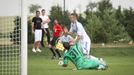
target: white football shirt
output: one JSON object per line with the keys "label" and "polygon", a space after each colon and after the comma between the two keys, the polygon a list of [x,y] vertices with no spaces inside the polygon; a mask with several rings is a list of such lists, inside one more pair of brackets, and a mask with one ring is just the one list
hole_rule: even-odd
{"label": "white football shirt", "polygon": [[[45,16],[41,15],[40,18],[43,20],[41,21],[45,21],[49,19],[48,15],[43,15]],[[44,28],[48,28],[48,26],[49,28],[48,23],[45,24],[41,27]]]}
{"label": "white football shirt", "polygon": [[80,38],[81,41],[85,40],[89,41],[87,40],[91,40],[90,39],[87,34],[84,28],[80,22],[76,21],[75,23],[71,23],[70,30],[70,32],[72,32],[76,34],[77,35],[81,36],[81,40]]}

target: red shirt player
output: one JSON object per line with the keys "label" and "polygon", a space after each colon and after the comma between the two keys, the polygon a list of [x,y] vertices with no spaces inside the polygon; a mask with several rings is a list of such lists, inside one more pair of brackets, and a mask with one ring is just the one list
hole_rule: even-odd
{"label": "red shirt player", "polygon": [[[57,49],[55,49],[55,44],[57,40],[60,37],[60,34],[63,32],[63,30],[62,28],[56,19],[54,20],[54,26],[53,26],[53,30],[54,32],[53,32],[53,38],[51,42],[51,47],[50,47],[51,52],[53,53],[52,59],[56,58],[56,55],[58,55],[58,58],[61,58],[61,56],[59,52]],[[56,54],[56,53],[58,53]],[[55,51],[55,52],[54,52]]]}
{"label": "red shirt player", "polygon": [[60,37],[60,35],[63,31],[62,27],[60,26],[57,20],[54,21],[55,23],[53,27],[53,32],[54,30],[53,35],[53,37],[57,37],[56,38]]}

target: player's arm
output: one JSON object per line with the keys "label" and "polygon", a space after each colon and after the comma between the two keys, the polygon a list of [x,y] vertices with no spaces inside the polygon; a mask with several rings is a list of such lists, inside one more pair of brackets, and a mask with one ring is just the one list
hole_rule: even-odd
{"label": "player's arm", "polygon": [[48,17],[49,18],[45,21],[43,21],[43,25],[44,24],[51,22],[50,18]]}
{"label": "player's arm", "polygon": [[73,29],[71,24],[70,26],[70,30],[68,31],[67,29],[68,34],[71,35],[73,34]]}
{"label": "player's arm", "polygon": [[43,21],[44,20],[40,19],[41,23],[41,28],[43,28]]}
{"label": "player's arm", "polygon": [[34,23],[34,17],[32,20],[32,33],[34,33],[34,28],[35,30]]}
{"label": "player's arm", "polygon": [[78,35],[75,41],[76,42],[77,42],[82,38],[80,37],[82,36]]}
{"label": "player's arm", "polygon": [[34,23],[32,23],[32,32],[34,35]]}
{"label": "player's arm", "polygon": [[78,24],[80,25],[77,25],[77,37],[75,41],[76,42],[78,42],[82,37],[81,38],[82,33],[81,29],[82,31],[82,24]]}

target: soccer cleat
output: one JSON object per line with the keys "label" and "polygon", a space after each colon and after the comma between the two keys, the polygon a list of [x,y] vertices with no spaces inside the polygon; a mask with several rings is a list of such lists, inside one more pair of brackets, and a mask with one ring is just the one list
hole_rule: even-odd
{"label": "soccer cleat", "polygon": [[108,67],[106,63],[103,59],[104,58],[100,58],[99,60],[100,62],[100,66],[99,64],[98,70],[106,70]]}
{"label": "soccer cleat", "polygon": [[106,67],[102,64],[100,64],[97,69],[98,70],[106,70]]}
{"label": "soccer cleat", "polygon": [[107,66],[106,62],[102,59],[104,58],[101,58],[99,59],[101,64],[105,66]]}
{"label": "soccer cleat", "polygon": [[36,52],[36,51],[34,47],[32,50],[35,54]]}
{"label": "soccer cleat", "polygon": [[41,52],[43,52],[39,49],[40,48],[36,49],[36,51]]}

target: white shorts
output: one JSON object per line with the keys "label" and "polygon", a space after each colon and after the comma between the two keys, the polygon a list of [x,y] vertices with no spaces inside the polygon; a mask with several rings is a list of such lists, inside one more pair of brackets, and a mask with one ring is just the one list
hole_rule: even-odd
{"label": "white shorts", "polygon": [[40,41],[41,41],[42,37],[42,30],[36,29],[35,30],[35,36],[34,34],[35,38],[35,42]]}
{"label": "white shorts", "polygon": [[90,51],[91,41],[89,40],[84,40],[80,42],[79,43],[80,47],[81,46],[83,54],[88,55],[89,55]]}

